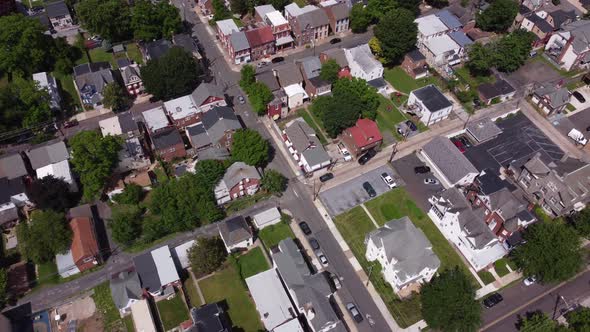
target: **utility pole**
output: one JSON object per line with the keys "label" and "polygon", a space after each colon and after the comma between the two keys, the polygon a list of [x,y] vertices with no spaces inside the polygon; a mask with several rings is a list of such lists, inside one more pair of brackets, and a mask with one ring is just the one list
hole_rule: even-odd
{"label": "utility pole", "polygon": [[392,146],[392,152],[389,159],[389,163],[391,163],[392,162],[394,157],[398,151],[397,148],[397,146],[398,142],[394,142]]}

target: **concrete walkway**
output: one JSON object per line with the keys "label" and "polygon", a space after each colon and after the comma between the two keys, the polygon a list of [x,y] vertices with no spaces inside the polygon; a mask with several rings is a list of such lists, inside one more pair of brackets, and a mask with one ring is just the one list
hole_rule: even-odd
{"label": "concrete walkway", "polygon": [[198,283],[198,281],[206,278],[210,276],[210,275],[204,277],[199,279],[196,278],[192,270],[193,269],[188,268],[187,271],[188,271],[193,282],[196,288],[197,292],[199,296],[200,301],[202,304],[206,304],[206,302]]}
{"label": "concrete walkway", "polygon": [[370,212],[366,207],[364,203],[360,205],[369,217],[372,222],[375,226],[377,228],[379,228],[380,227]]}

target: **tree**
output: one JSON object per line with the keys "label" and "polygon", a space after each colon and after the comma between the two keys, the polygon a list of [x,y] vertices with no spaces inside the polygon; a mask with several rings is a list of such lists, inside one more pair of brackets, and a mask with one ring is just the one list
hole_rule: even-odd
{"label": "tree", "polygon": [[53,210],[59,212],[63,212],[67,209],[73,206],[73,201],[69,186],[63,179],[48,175],[48,176],[33,181],[26,191],[28,197],[35,205],[38,209],[45,210]]}
{"label": "tree", "polygon": [[535,276],[544,282],[553,282],[566,280],[575,274],[580,269],[582,262],[582,251],[580,247],[581,242],[577,232],[566,225],[554,222],[540,222],[528,227],[524,235],[525,243],[517,248],[513,251],[516,264],[522,269],[525,276]]}
{"label": "tree", "polygon": [[435,8],[439,8],[440,9],[448,6],[449,5],[449,1],[447,0],[426,0],[426,3],[431,6]]}
{"label": "tree", "polygon": [[198,276],[203,276],[211,273],[221,267],[227,256],[227,252],[223,241],[218,237],[207,238],[203,237],[197,239],[195,245],[189,250],[188,255],[192,270]]}
{"label": "tree", "polygon": [[558,324],[554,321],[549,318],[546,314],[541,311],[536,311],[528,314],[524,317],[520,316],[517,324],[519,331],[524,332],[556,332]]}
{"label": "tree", "polygon": [[337,82],[335,81],[338,80],[338,76],[340,69],[340,67],[337,62],[333,59],[329,59],[329,60],[322,64],[321,68],[320,77],[322,79],[331,83]]}
{"label": "tree", "polygon": [[287,189],[288,179],[284,175],[277,171],[268,168],[265,172],[261,180],[261,186],[266,190],[271,193],[279,196]]}
{"label": "tree", "polygon": [[125,89],[115,82],[111,82],[106,85],[103,92],[103,103],[104,107],[112,109],[113,112],[120,112],[124,111],[128,109],[132,102],[131,98]]}
{"label": "tree", "polygon": [[248,12],[249,8],[248,1],[244,0],[230,0],[230,5],[231,9],[234,14],[243,15],[244,15]]}
{"label": "tree", "polygon": [[567,322],[569,326],[573,331],[578,332],[583,332],[590,331],[590,308],[580,306],[577,309],[566,314]]}
{"label": "tree", "polygon": [[142,231],[142,212],[140,208],[136,206],[126,205],[128,206],[118,206],[113,209],[112,219],[110,220],[109,224],[114,240],[123,245],[130,245],[140,238]]}
{"label": "tree", "polygon": [[256,82],[250,86],[248,96],[251,104],[255,112],[259,115],[265,115],[266,113],[268,103],[272,101],[274,97],[271,91],[264,83],[260,82]]}
{"label": "tree", "polygon": [[226,8],[223,0],[212,0],[212,6],[214,15],[213,18],[214,21],[217,21],[231,18],[231,14],[229,10]]}
{"label": "tree", "polygon": [[140,202],[143,197],[143,188],[136,184],[130,183],[132,184],[127,184],[122,192],[113,196],[112,200],[119,204],[130,205],[136,205]]}
{"label": "tree", "polygon": [[374,30],[375,35],[381,43],[383,50],[383,56],[386,61],[390,63],[397,63],[409,51],[415,47],[417,36],[417,26],[414,22],[414,16],[407,9],[392,9],[379,21]]}
{"label": "tree", "polygon": [[97,34],[106,39],[112,42],[116,42],[126,40],[132,36],[131,21],[131,11],[126,1],[122,0],[81,0],[76,7],[76,13],[83,26],[92,33]]}
{"label": "tree", "polygon": [[65,218],[64,214],[49,210],[45,211],[41,210],[36,210],[31,215],[31,219],[30,223],[19,223],[17,231],[19,242],[20,250],[23,255],[37,264],[41,264],[53,260],[58,253],[64,253],[70,248],[72,232]]}
{"label": "tree", "polygon": [[413,14],[415,19],[420,13],[420,9],[419,7],[422,2],[422,0],[397,0],[397,1],[399,8],[402,8],[407,10]]}
{"label": "tree", "polygon": [[367,31],[367,29],[371,22],[372,18],[368,11],[364,8],[362,3],[356,3],[352,8],[349,15],[350,27],[353,33],[362,33]]}
{"label": "tree", "polygon": [[251,166],[262,167],[269,161],[269,144],[257,131],[250,129],[240,129],[233,134],[232,155],[234,160],[238,161],[242,161]]}
{"label": "tree", "polygon": [[586,238],[590,237],[590,208],[586,208],[572,216],[572,223],[574,228],[578,233],[582,237]]}
{"label": "tree", "polygon": [[429,327],[436,330],[449,331],[476,331],[481,321],[481,306],[475,299],[475,289],[467,275],[457,267],[453,269],[445,270],[438,275],[434,276],[430,282],[422,286],[421,290],[422,308],[422,314]]}
{"label": "tree", "polygon": [[226,168],[221,161],[215,160],[202,160],[197,163],[195,167],[195,174],[203,184],[209,188],[213,188],[221,179],[225,173]]}
{"label": "tree", "polygon": [[476,25],[483,30],[497,32],[504,32],[511,26],[518,11],[518,3],[511,0],[494,0],[490,6],[480,13],[476,14]]}
{"label": "tree", "polygon": [[83,186],[83,195],[85,199],[89,201],[94,199],[101,194],[104,186],[108,179],[112,174],[119,161],[118,154],[121,148],[122,141],[119,137],[109,136],[104,137],[97,131],[91,131],[88,130],[79,132],[68,141],[72,149],[72,157],[71,162],[75,170],[80,176],[80,180]]}
{"label": "tree", "polygon": [[275,9],[282,12],[283,11],[285,6],[289,4],[292,1],[288,0],[270,0],[268,3],[272,5]]}
{"label": "tree", "polygon": [[240,87],[247,93],[252,85],[256,82],[255,78],[256,74],[256,69],[251,65],[247,64],[242,67],[240,74],[241,72],[241,77],[239,83]]}
{"label": "tree", "polygon": [[170,38],[176,33],[182,31],[182,22],[177,8],[169,3],[162,1],[155,4],[147,0],[141,0],[135,2],[132,8],[131,19],[131,29],[133,30],[134,38],[140,40],[149,41],[162,38]]}
{"label": "tree", "polygon": [[524,64],[529,57],[532,48],[532,44],[536,37],[533,33],[525,30],[519,29],[507,35],[497,42],[495,46],[495,65],[498,70],[504,72],[514,72]]}
{"label": "tree", "polygon": [[373,36],[369,41],[368,44],[372,52],[375,56],[375,57],[380,58],[383,56],[383,50],[380,42],[377,38]]}
{"label": "tree", "polygon": [[382,18],[392,10],[396,9],[400,7],[396,0],[369,0],[366,7],[366,10],[368,13],[371,21],[375,23],[379,22]]}
{"label": "tree", "polygon": [[53,56],[56,60],[55,62],[54,69],[63,75],[67,75],[71,74],[75,65],[76,60],[82,58],[83,43],[81,48],[77,46],[72,46],[68,44],[66,38],[61,37],[54,40],[55,46],[53,49]]}
{"label": "tree", "polygon": [[167,100],[188,94],[196,88],[200,81],[199,77],[201,73],[201,69],[190,54],[180,47],[172,47],[165,55],[155,60],[151,60],[143,67],[141,72],[145,90],[159,100]]}
{"label": "tree", "polygon": [[18,94],[18,97],[26,113],[24,115],[22,122],[22,127],[29,127],[41,123],[46,122],[51,119],[51,112],[49,104],[50,98],[48,92],[44,89],[40,89],[38,84],[34,81],[28,80],[19,77],[15,77],[12,87],[14,92]]}
{"label": "tree", "polygon": [[491,68],[495,62],[492,55],[492,50],[488,47],[479,43],[475,43],[470,46],[468,51],[469,59],[466,65],[470,72],[475,76],[487,76]]}

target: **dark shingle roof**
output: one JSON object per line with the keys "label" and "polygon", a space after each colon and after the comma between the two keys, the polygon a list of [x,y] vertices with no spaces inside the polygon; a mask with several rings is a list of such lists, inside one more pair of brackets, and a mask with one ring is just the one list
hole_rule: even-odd
{"label": "dark shingle roof", "polygon": [[161,285],[157,269],[154,260],[152,256],[151,251],[145,253],[137,256],[133,259],[136,270],[139,276],[141,282],[142,288],[148,289],[148,291],[156,291],[160,289],[162,285]]}
{"label": "dark shingle roof", "polygon": [[508,82],[502,79],[498,79],[493,83],[487,83],[481,84],[478,88],[479,93],[486,99],[491,99],[512,93],[516,91]]}
{"label": "dark shingle roof", "polygon": [[433,85],[429,85],[411,92],[427,107],[430,112],[436,112],[453,105],[451,103],[437,87]]}
{"label": "dark shingle roof", "polygon": [[142,298],[142,293],[141,284],[137,272],[133,271],[123,271],[112,278],[110,282],[111,295],[113,299],[115,306],[120,309],[125,308],[128,303],[130,299],[138,300]]}
{"label": "dark shingle roof", "polygon": [[242,216],[237,216],[223,222],[219,223],[218,226],[219,231],[224,241],[227,246],[231,246],[237,244],[246,240],[252,237],[252,233],[244,217]]}
{"label": "dark shingle roof", "polygon": [[173,129],[164,131],[153,135],[152,140],[154,145],[156,149],[161,150],[166,149],[175,145],[183,143],[182,139],[178,131],[174,127]]}
{"label": "dark shingle roof", "polygon": [[549,14],[553,19],[553,25],[554,29],[559,29],[565,23],[576,20],[576,14],[574,10],[569,11],[565,11],[560,9],[561,10],[557,10],[550,13]]}
{"label": "dark shingle roof", "polygon": [[267,71],[256,75],[256,80],[265,84],[271,91],[275,91],[280,89],[280,86],[275,75],[274,75],[272,71]]}
{"label": "dark shingle roof", "polygon": [[27,174],[27,172],[22,156],[18,153],[14,153],[8,154],[0,157],[0,177],[6,177],[9,179],[11,179],[23,176]]}
{"label": "dark shingle roof", "polygon": [[168,52],[172,45],[169,40],[163,39],[145,43],[144,45],[144,49],[148,57],[153,60],[161,57]]}
{"label": "dark shingle roof", "polygon": [[544,19],[535,14],[528,16],[527,19],[534,23],[542,32],[547,33],[553,31],[553,27]]}
{"label": "dark shingle roof", "polygon": [[425,56],[417,49],[414,49],[406,54],[411,60],[415,62],[423,60],[425,60]]}
{"label": "dark shingle roof", "polygon": [[48,17],[51,18],[62,16],[70,15],[69,9],[68,8],[64,1],[57,1],[59,2],[55,2],[46,4],[46,12]]}

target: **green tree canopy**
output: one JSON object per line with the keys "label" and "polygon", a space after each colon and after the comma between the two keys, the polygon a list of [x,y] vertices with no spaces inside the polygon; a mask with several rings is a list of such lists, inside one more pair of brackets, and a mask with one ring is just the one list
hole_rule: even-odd
{"label": "green tree canopy", "polygon": [[81,0],[76,7],[76,12],[83,26],[92,33],[97,34],[106,39],[112,42],[124,41],[128,39],[132,36],[131,21],[131,11],[129,6],[125,0]]}
{"label": "green tree canopy", "polygon": [[231,18],[231,12],[226,8],[223,0],[212,0],[212,6],[214,15],[213,18],[214,21],[217,21]]}
{"label": "green tree canopy", "polygon": [[585,332],[590,331],[590,308],[584,307],[581,306],[575,310],[570,312],[566,314],[566,318],[570,329],[576,332]]}
{"label": "green tree canopy", "polygon": [[495,66],[499,71],[506,72],[513,72],[522,66],[529,57],[532,47],[532,43],[537,37],[531,32],[525,30],[519,29],[503,37],[496,45]]}
{"label": "green tree canopy", "polygon": [[142,231],[142,211],[139,207],[130,205],[125,205],[121,206],[117,206],[113,208],[112,217],[109,223],[113,238],[117,242],[123,245],[130,245],[140,238]]}
{"label": "green tree canopy", "polygon": [[518,12],[518,3],[511,0],[496,0],[491,2],[490,6],[480,13],[476,14],[476,25],[483,30],[497,32],[504,32],[511,26]]}
{"label": "green tree canopy", "polygon": [[495,63],[492,49],[480,43],[474,43],[468,48],[469,59],[466,64],[467,67],[472,74],[476,76],[487,76]]}
{"label": "green tree canopy", "polygon": [[525,243],[517,248],[513,251],[516,264],[522,269],[525,276],[535,276],[544,282],[553,282],[566,280],[574,275],[581,268],[582,260],[582,251],[580,247],[581,242],[577,232],[566,225],[554,222],[539,222],[529,226],[524,234]]}
{"label": "green tree canopy", "polygon": [[586,208],[572,216],[572,222],[573,226],[580,236],[586,238],[590,238],[590,208]]}
{"label": "green tree canopy", "polygon": [[321,68],[320,77],[322,79],[331,83],[337,82],[335,81],[338,80],[338,76],[340,69],[340,67],[337,62],[333,59],[329,59],[329,60],[322,64]]}
{"label": "green tree canopy", "polygon": [[140,202],[143,197],[143,188],[136,184],[130,183],[132,184],[127,184],[122,192],[113,196],[112,200],[119,204],[136,205]]}
{"label": "green tree canopy", "polygon": [[102,192],[103,188],[119,161],[118,154],[121,148],[122,141],[119,137],[109,136],[102,137],[98,131],[87,131],[80,131],[68,141],[72,149],[72,157],[71,162],[75,170],[80,176],[80,180],[83,186],[83,195],[86,200],[92,200],[99,196]]}
{"label": "green tree canopy", "polygon": [[240,129],[234,133],[233,138],[232,148],[231,150],[233,159],[237,161],[242,161],[249,165],[259,167],[266,165],[269,160],[269,144],[257,131],[250,129]]}
{"label": "green tree canopy", "polygon": [[247,64],[242,67],[240,74],[241,72],[241,77],[239,83],[240,87],[247,93],[250,88],[255,82],[256,70],[252,65]]}
{"label": "green tree canopy", "polygon": [[197,163],[195,167],[195,174],[201,182],[209,188],[214,188],[224,175],[226,169],[224,165],[221,161],[217,160],[202,160]]}
{"label": "green tree canopy", "polygon": [[142,68],[141,72],[145,90],[153,95],[155,99],[162,100],[167,100],[189,94],[196,88],[200,81],[199,76],[202,70],[190,54],[180,47],[172,47],[165,55],[155,60],[151,60]]}
{"label": "green tree canopy", "polygon": [[220,268],[228,255],[223,242],[219,237],[207,238],[202,237],[197,239],[194,246],[188,252],[189,259],[193,272],[198,276],[203,276],[211,273]]}
{"label": "green tree canopy", "polygon": [[46,177],[33,181],[26,191],[28,197],[35,205],[38,209],[45,210],[53,210],[59,212],[63,212],[67,209],[73,206],[73,198],[68,185],[63,179],[48,175]]}
{"label": "green tree canopy", "polygon": [[234,14],[243,15],[244,15],[248,12],[250,8],[249,3],[255,4],[254,3],[246,0],[230,0],[231,9]]}
{"label": "green tree canopy", "polygon": [[149,41],[162,38],[170,38],[176,33],[182,31],[182,22],[177,8],[168,2],[163,1],[155,3],[147,0],[135,1],[131,14],[131,27],[135,39],[140,40]]}
{"label": "green tree canopy", "polygon": [[103,91],[103,103],[104,107],[112,109],[113,112],[121,112],[127,110],[131,106],[132,102],[131,96],[127,92],[122,86],[115,82],[111,82],[106,85]]}
{"label": "green tree canopy", "polygon": [[519,331],[524,332],[551,332],[566,331],[569,329],[560,329],[558,324],[554,321],[549,318],[546,314],[540,311],[534,311],[536,312],[529,313],[523,317],[519,317],[519,320],[517,324]]}
{"label": "green tree canopy", "polygon": [[277,171],[272,169],[267,169],[264,174],[262,178],[261,183],[262,188],[273,194],[280,196],[287,188],[288,180],[284,175]]}
{"label": "green tree canopy", "polygon": [[415,47],[418,32],[416,23],[414,23],[415,15],[406,9],[401,8],[390,11],[379,21],[374,30],[375,35],[379,40],[383,49],[383,56],[386,61],[390,63],[396,63],[400,61],[406,53]]}
{"label": "green tree canopy", "polygon": [[249,100],[254,110],[257,114],[261,116],[266,114],[267,108],[268,103],[272,101],[274,97],[271,91],[264,83],[260,82],[256,82],[252,84],[248,90],[248,94]]}
{"label": "green tree canopy", "polygon": [[50,97],[46,90],[41,90],[37,84],[31,80],[26,80],[19,77],[14,77],[13,81],[4,86],[0,86],[0,132],[34,126],[51,120],[51,112],[49,104]]}
{"label": "green tree canopy", "polygon": [[435,8],[443,8],[448,6],[449,5],[449,1],[447,0],[426,0],[426,3],[431,6]]}
{"label": "green tree canopy", "polygon": [[[378,22],[391,11],[401,7],[396,0],[369,0],[366,7],[366,10],[369,15],[370,21],[376,23]],[[362,7],[362,2],[361,5]]]}
{"label": "green tree canopy", "polygon": [[17,231],[20,251],[26,257],[36,263],[39,264],[53,260],[58,253],[65,253],[70,247],[72,235],[72,231],[67,222],[64,214],[49,210],[45,211],[41,210],[36,210],[31,215],[31,219],[30,223],[19,223]]}
{"label": "green tree canopy", "polygon": [[443,331],[477,331],[480,325],[481,319],[481,307],[478,301],[475,300],[475,288],[472,284],[468,276],[456,266],[454,269],[444,270],[421,288],[422,310],[422,315],[430,328]]}
{"label": "green tree canopy", "polygon": [[350,23],[349,24],[352,32],[357,33],[361,33],[366,32],[368,27],[371,23],[372,18],[370,13],[364,7],[362,3],[358,3],[353,5],[349,15],[349,19]]}

